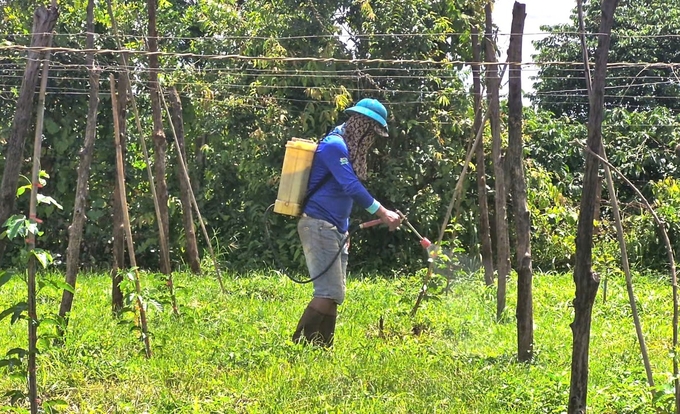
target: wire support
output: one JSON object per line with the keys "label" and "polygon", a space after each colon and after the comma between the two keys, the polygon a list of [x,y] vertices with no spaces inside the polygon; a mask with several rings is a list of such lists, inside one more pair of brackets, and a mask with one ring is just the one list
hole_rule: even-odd
{"label": "wire support", "polygon": [[[378,33],[346,34],[340,32],[336,33],[309,35],[285,36],[220,35],[202,36],[158,36],[152,37],[159,40],[201,41],[200,40],[213,41],[258,40],[269,41],[292,40],[319,39],[346,38],[351,37],[356,39],[373,38],[433,38],[466,36],[470,33],[460,32],[407,33]],[[591,32],[583,32],[576,30],[554,30],[552,31],[524,32],[519,33],[507,32],[499,32],[494,34],[500,37],[525,36],[534,37],[538,36],[565,35],[594,37],[611,35],[607,33]],[[680,34],[675,33],[661,34],[628,34],[612,33],[611,38],[634,39],[680,38]],[[115,35],[104,33],[95,33],[83,31],[76,33],[53,33],[52,35],[59,38],[85,38],[88,34],[92,35],[97,39],[114,39]],[[133,39],[152,38],[146,35],[126,34],[119,34],[120,39]],[[3,36],[10,38],[29,38],[34,34],[28,33],[10,33]]]}
{"label": "wire support", "polygon": [[[273,56],[251,56],[239,54],[205,54],[186,52],[151,51],[136,49],[96,49],[61,47],[54,46],[50,47],[35,47],[19,45],[0,45],[0,51],[38,52],[92,54],[98,55],[107,54],[120,54],[142,56],[154,56],[192,58],[210,60],[233,60],[279,62],[311,62],[357,64],[407,64],[440,65],[446,67],[452,67],[463,65],[503,66],[507,65],[522,66],[567,66],[582,67],[584,62],[574,61],[538,61],[516,62],[476,62],[464,60],[405,59],[357,58],[350,59],[346,58],[321,57],[305,56],[301,57]],[[671,68],[680,68],[680,62],[608,62],[606,67],[611,69],[644,67],[648,69]]]}

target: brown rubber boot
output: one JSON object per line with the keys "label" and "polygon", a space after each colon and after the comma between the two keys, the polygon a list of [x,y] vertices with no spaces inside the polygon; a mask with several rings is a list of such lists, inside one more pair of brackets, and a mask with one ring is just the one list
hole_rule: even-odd
{"label": "brown rubber boot", "polygon": [[319,330],[321,345],[325,347],[330,347],[333,345],[334,337],[334,331],[335,331],[337,315],[325,315],[321,323]]}
{"label": "brown rubber boot", "polygon": [[299,321],[296,329],[292,337],[293,342],[298,343],[302,342],[303,338],[310,342],[314,342],[318,340],[321,335],[319,332],[321,325],[325,315],[310,306],[307,306]]}

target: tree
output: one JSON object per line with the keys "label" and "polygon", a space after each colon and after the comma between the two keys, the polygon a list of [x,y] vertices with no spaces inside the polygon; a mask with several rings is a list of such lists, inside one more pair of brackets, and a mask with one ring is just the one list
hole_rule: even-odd
{"label": "tree", "polygon": [[[680,38],[676,35],[680,30],[680,3],[661,0],[648,0],[643,3],[633,0],[621,0],[612,31],[608,76],[605,84],[604,109],[621,107],[631,110],[645,111],[660,106],[675,110],[680,109],[680,103],[676,98],[680,90],[680,85],[672,65],[680,63]],[[581,49],[578,34],[577,16],[573,12],[571,24],[541,27],[552,34],[534,43],[538,52],[535,61],[544,63],[540,65],[532,101],[541,109],[550,111],[559,116],[564,115],[585,121],[588,113],[588,97],[581,62]],[[584,6],[584,23],[586,32],[597,33],[602,0],[593,0]],[[593,57],[598,38],[594,35],[587,38],[589,55]],[[562,62],[557,65],[546,62]]]}

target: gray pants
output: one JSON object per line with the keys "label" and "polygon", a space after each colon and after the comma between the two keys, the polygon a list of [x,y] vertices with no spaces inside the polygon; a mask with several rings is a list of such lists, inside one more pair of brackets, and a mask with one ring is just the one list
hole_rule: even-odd
{"label": "gray pants", "polygon": [[345,298],[346,288],[346,276],[349,241],[343,246],[341,254],[336,258],[345,234],[338,232],[337,227],[326,221],[304,216],[298,221],[298,233],[301,240],[310,277],[315,277],[328,268],[324,274],[312,282],[314,287],[314,297],[332,299],[338,304],[342,304]]}

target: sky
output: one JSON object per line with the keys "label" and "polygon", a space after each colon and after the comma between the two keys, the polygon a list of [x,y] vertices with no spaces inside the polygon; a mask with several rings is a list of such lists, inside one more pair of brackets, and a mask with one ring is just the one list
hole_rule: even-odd
{"label": "sky", "polygon": [[[526,63],[533,61],[532,55],[536,53],[531,42],[540,39],[546,35],[540,29],[540,25],[553,25],[569,22],[572,9],[576,7],[576,0],[524,0],[519,2],[525,4],[526,20],[525,18],[522,52],[522,61]],[[516,0],[495,0],[493,15],[493,21],[499,28],[498,45],[502,53],[499,61],[503,63],[506,59],[507,49],[509,45],[509,36],[512,20],[512,9]],[[522,70],[522,91],[531,92],[533,82],[529,78],[536,75],[536,68],[524,66]],[[507,92],[507,73],[503,83]]]}

